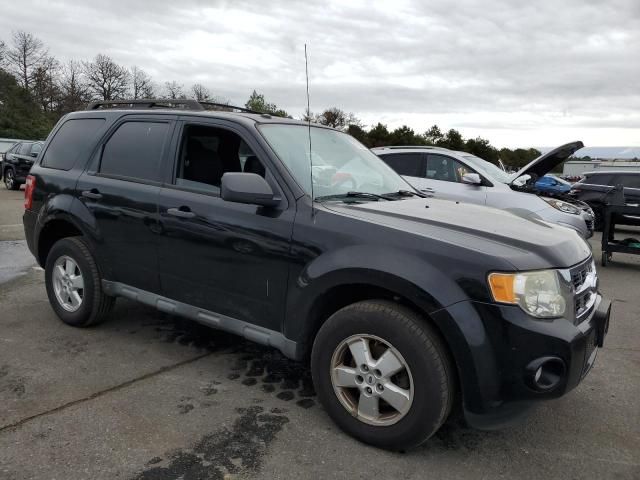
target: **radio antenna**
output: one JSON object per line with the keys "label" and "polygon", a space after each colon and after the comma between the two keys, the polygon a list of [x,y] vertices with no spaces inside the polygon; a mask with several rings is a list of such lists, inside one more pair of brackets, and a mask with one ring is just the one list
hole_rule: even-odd
{"label": "radio antenna", "polygon": [[306,89],[307,101],[307,111],[306,113],[308,124],[309,156],[310,174],[311,201],[312,218],[314,214],[314,204],[313,179],[312,149],[311,134],[311,116],[310,105],[309,86],[308,63],[307,46],[305,42],[304,46],[305,58]]}

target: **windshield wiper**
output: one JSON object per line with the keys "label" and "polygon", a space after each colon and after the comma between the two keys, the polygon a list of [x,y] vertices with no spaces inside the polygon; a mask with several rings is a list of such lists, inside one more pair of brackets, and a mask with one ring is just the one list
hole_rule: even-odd
{"label": "windshield wiper", "polygon": [[383,199],[383,200],[392,201],[393,199],[385,196],[373,193],[365,192],[350,191],[345,193],[339,194],[328,195],[316,197],[316,201],[338,199],[346,197],[353,198],[365,198],[378,200]]}
{"label": "windshield wiper", "polygon": [[404,190],[400,190],[394,193],[397,195],[406,197],[413,196],[417,196],[423,198],[429,198],[433,196],[431,195],[417,191]]}

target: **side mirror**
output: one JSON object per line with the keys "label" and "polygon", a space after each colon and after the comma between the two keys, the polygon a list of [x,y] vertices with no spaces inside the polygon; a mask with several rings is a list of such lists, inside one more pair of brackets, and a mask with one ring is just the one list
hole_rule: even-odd
{"label": "side mirror", "polygon": [[474,185],[480,185],[482,184],[482,180],[479,174],[477,173],[465,173],[462,177],[462,183]]}
{"label": "side mirror", "polygon": [[33,152],[29,154],[31,155],[30,156],[35,158],[39,155],[37,154],[39,153]]}
{"label": "side mirror", "polygon": [[221,198],[226,201],[232,202],[265,206],[274,206],[278,204],[279,200],[274,198],[274,194],[271,188],[264,178],[257,174],[252,173],[234,172],[227,172],[222,176],[221,183]]}
{"label": "side mirror", "polygon": [[524,174],[513,181],[513,184],[517,186],[522,186],[526,184],[531,180],[531,176],[528,174]]}

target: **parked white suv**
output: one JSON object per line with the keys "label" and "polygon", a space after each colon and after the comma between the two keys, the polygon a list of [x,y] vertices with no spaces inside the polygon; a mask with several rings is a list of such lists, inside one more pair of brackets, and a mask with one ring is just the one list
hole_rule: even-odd
{"label": "parked white suv", "polygon": [[394,146],[374,148],[371,150],[417,189],[432,193],[438,198],[448,199],[490,206],[510,211],[529,218],[540,219],[571,228],[584,238],[592,237],[594,218],[593,211],[585,204],[570,199],[538,195],[535,189],[535,181],[550,171],[583,146],[582,142],[573,142],[557,148],[541,156],[514,174],[509,174],[493,164],[469,153],[442,148],[413,146],[400,147]]}

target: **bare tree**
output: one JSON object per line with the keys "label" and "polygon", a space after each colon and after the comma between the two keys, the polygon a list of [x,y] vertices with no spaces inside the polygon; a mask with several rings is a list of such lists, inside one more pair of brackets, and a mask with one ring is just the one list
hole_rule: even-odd
{"label": "bare tree", "polygon": [[91,97],[88,86],[83,76],[82,70],[82,66],[79,62],[71,60],[62,68],[58,80],[58,86],[60,93],[60,101],[57,109],[63,114],[82,109],[89,102]]}
{"label": "bare tree", "polygon": [[321,124],[345,131],[350,125],[362,126],[360,120],[352,113],[348,113],[336,107],[335,107],[324,110],[321,114],[316,116],[315,121]]}
{"label": "bare tree", "polygon": [[34,70],[31,81],[31,94],[33,98],[40,106],[44,112],[52,112],[57,109],[57,104],[60,99],[60,91],[56,80],[59,73],[60,66],[58,61],[52,57],[46,56]]}
{"label": "bare tree", "polygon": [[0,40],[0,70],[4,65],[6,61],[6,45],[4,41]]}
{"label": "bare tree", "polygon": [[165,82],[164,86],[165,90],[164,98],[175,100],[178,99],[185,99],[186,97],[183,90],[184,86],[180,84],[175,81]]}
{"label": "bare tree", "polygon": [[133,66],[130,71],[131,85],[131,91],[133,99],[146,99],[153,98],[155,95],[153,83],[151,77],[143,70],[137,66]]}
{"label": "bare tree", "polygon": [[191,89],[192,93],[194,99],[198,101],[213,101],[210,91],[206,87],[198,83],[193,85]]}
{"label": "bare tree", "polygon": [[129,89],[129,73],[126,68],[117,64],[109,57],[99,53],[92,62],[83,62],[83,70],[86,77],[89,89],[93,96],[104,101],[122,99],[126,96]]}
{"label": "bare tree", "polygon": [[36,71],[48,57],[48,49],[44,46],[43,42],[29,33],[20,30],[13,32],[12,40],[13,46],[7,52],[7,61],[12,72],[16,77],[21,85],[29,92],[31,92],[31,87]]}

